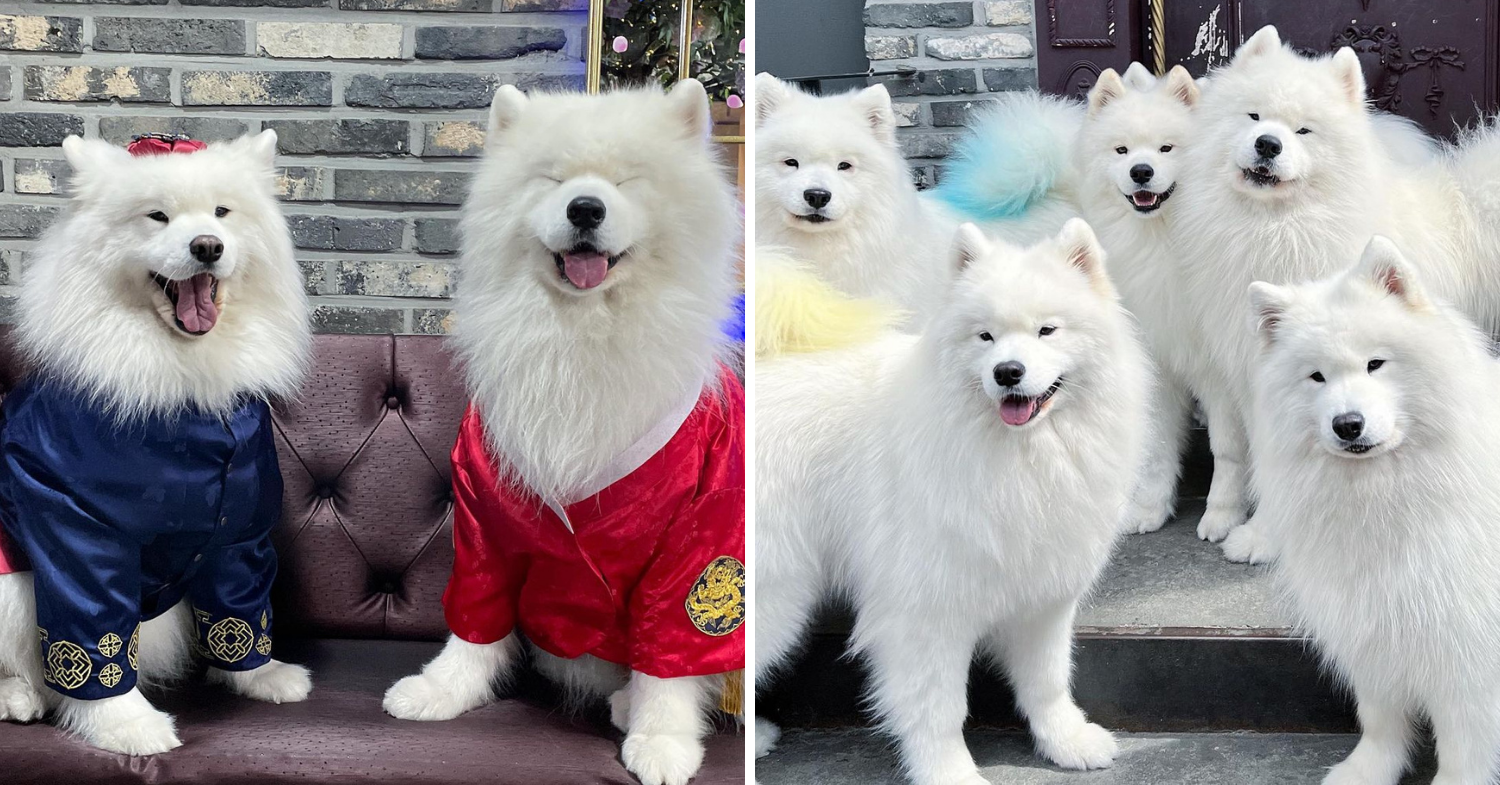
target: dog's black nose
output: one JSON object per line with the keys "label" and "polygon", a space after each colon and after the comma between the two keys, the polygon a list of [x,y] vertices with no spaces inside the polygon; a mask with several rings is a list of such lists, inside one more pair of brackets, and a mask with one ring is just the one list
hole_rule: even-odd
{"label": "dog's black nose", "polygon": [[1134,183],[1143,186],[1153,178],[1154,174],[1154,169],[1148,164],[1141,163],[1132,166],[1129,172],[1130,176]]}
{"label": "dog's black nose", "polygon": [[816,188],[805,190],[803,194],[805,200],[809,205],[815,209],[821,209],[825,207],[830,203],[832,196],[831,192],[825,189]]}
{"label": "dog's black nose", "polygon": [[1363,415],[1355,411],[1335,416],[1332,421],[1332,429],[1339,438],[1348,441],[1353,441],[1359,438],[1363,431],[1364,421]]}
{"label": "dog's black nose", "polygon": [[606,214],[605,204],[598,198],[591,196],[581,196],[571,200],[566,209],[566,214],[569,221],[574,227],[583,230],[591,230],[596,228],[604,221]]}
{"label": "dog's black nose", "polygon": [[1018,361],[1007,361],[994,366],[994,378],[1001,387],[1012,387],[1019,383],[1026,373],[1025,365]]}
{"label": "dog's black nose", "polygon": [[1277,137],[1267,134],[1263,134],[1256,139],[1255,144],[1255,149],[1258,155],[1263,158],[1270,159],[1276,158],[1283,150],[1283,146],[1281,142]]}
{"label": "dog's black nose", "polygon": [[222,256],[224,249],[223,243],[218,237],[206,234],[195,237],[190,243],[190,252],[195,259],[203,264],[210,265],[218,261]]}

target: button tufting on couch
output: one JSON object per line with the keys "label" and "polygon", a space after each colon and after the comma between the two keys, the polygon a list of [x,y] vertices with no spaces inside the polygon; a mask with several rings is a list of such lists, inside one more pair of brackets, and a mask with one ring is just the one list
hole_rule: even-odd
{"label": "button tufting on couch", "polygon": [[[516,700],[504,700],[449,722],[421,723],[390,719],[379,708],[383,691],[397,678],[417,671],[446,635],[440,602],[452,561],[449,451],[466,401],[451,356],[438,336],[317,336],[313,369],[302,395],[276,407],[277,443],[285,486],[283,519],[275,535],[281,564],[273,600],[278,624],[277,657],[313,667],[315,690],[307,703],[272,707],[193,682],[169,693],[151,693],[158,705],[177,715],[183,748],[142,760],[93,750],[45,725],[0,725],[0,780],[8,785],[75,780],[85,782],[302,783],[362,781],[550,785],[634,782],[618,760],[618,736],[600,710],[574,712],[559,708],[557,695],[533,678],[522,679]],[[743,783],[744,736],[728,727],[708,741],[708,755],[696,783]],[[19,373],[7,339],[0,341],[0,391],[12,387]]]}

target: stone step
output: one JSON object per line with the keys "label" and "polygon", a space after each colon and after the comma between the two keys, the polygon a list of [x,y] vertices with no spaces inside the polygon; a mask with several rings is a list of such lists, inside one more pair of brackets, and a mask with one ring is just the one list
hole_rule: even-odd
{"label": "stone step", "polygon": [[[1356,729],[1350,703],[1321,671],[1306,641],[1295,637],[1288,614],[1276,601],[1267,568],[1229,563],[1216,545],[1196,539],[1203,499],[1184,499],[1177,518],[1157,533],[1126,537],[1101,583],[1078,618],[1075,696],[1092,717],[1112,728],[1143,732],[1276,731],[1341,733]],[[861,661],[842,658],[850,618],[837,611],[816,624],[805,655],[758,700],[759,712],[788,727],[848,727],[868,722],[860,707],[864,675]],[[1020,728],[1008,686],[989,669],[976,666],[970,680],[971,724],[980,728]]]}
{"label": "stone step", "polygon": [[[1318,785],[1329,767],[1343,759],[1353,748],[1357,737],[1346,734],[1297,734],[1291,733],[1117,734],[1122,752],[1111,769],[1086,772],[1062,771],[1036,755],[1028,735],[979,729],[966,734],[967,742],[987,781],[1005,785],[1287,785]],[[889,740],[865,730],[787,730],[777,750],[755,762],[757,785],[904,785]],[[1436,769],[1429,744],[1417,753],[1417,765],[1401,785],[1427,785]]]}

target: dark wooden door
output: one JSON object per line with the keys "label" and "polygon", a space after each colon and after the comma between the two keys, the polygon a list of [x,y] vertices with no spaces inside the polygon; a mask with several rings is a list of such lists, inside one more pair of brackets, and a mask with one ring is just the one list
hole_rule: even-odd
{"label": "dark wooden door", "polygon": [[[1268,23],[1276,25],[1283,38],[1307,53],[1324,53],[1352,45],[1363,62],[1371,99],[1376,106],[1409,117],[1435,133],[1450,137],[1456,128],[1500,107],[1500,0],[1184,0],[1154,0],[1161,3],[1167,64],[1181,63],[1197,76],[1228,60],[1243,39]],[[1076,94],[1082,75],[1150,56],[1147,38],[1152,0],[1037,0],[1039,78],[1044,91]],[[1049,33],[1049,24],[1055,17],[1063,26],[1095,24],[1106,14],[1120,24],[1109,46],[1080,47],[1064,38],[1062,47]]]}
{"label": "dark wooden door", "polygon": [[1105,68],[1114,68],[1121,73],[1132,61],[1143,58],[1141,16],[1143,5],[1140,0],[1035,0],[1035,11],[1039,83],[1042,91],[1079,97],[1085,96]]}

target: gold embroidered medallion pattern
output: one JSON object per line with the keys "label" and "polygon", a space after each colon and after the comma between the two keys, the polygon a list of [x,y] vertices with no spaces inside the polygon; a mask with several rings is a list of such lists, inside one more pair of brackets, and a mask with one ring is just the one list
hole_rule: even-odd
{"label": "gold embroidered medallion pattern", "polygon": [[80,646],[68,641],[58,641],[51,644],[47,651],[44,676],[47,680],[57,684],[66,689],[76,689],[84,684],[92,673],[92,662],[86,651]]}
{"label": "gold embroidered medallion pattern", "polygon": [[120,637],[116,634],[111,632],[104,635],[98,642],[98,651],[106,658],[113,658],[120,652],[123,643]]}
{"label": "gold embroidered medallion pattern", "polygon": [[207,646],[214,657],[228,663],[237,662],[248,655],[255,641],[255,634],[249,623],[239,619],[231,617],[220,620],[211,627],[206,637]]}
{"label": "gold embroidered medallion pattern", "polygon": [[712,561],[694,583],[688,595],[685,605],[688,616],[695,627],[705,634],[717,637],[731,634],[743,624],[745,617],[745,567],[739,560],[730,556],[720,556]]}
{"label": "gold embroidered medallion pattern", "polygon": [[109,663],[102,668],[97,676],[99,680],[106,688],[112,688],[119,684],[123,676],[123,671],[119,665],[114,663]]}
{"label": "gold embroidered medallion pattern", "polygon": [[134,670],[139,670],[138,663],[139,636],[140,624],[138,623],[130,638],[127,648],[127,655],[130,667]]}
{"label": "gold embroidered medallion pattern", "polygon": [[272,641],[270,636],[262,634],[259,638],[255,646],[255,650],[260,654],[264,656],[269,656],[272,650]]}

